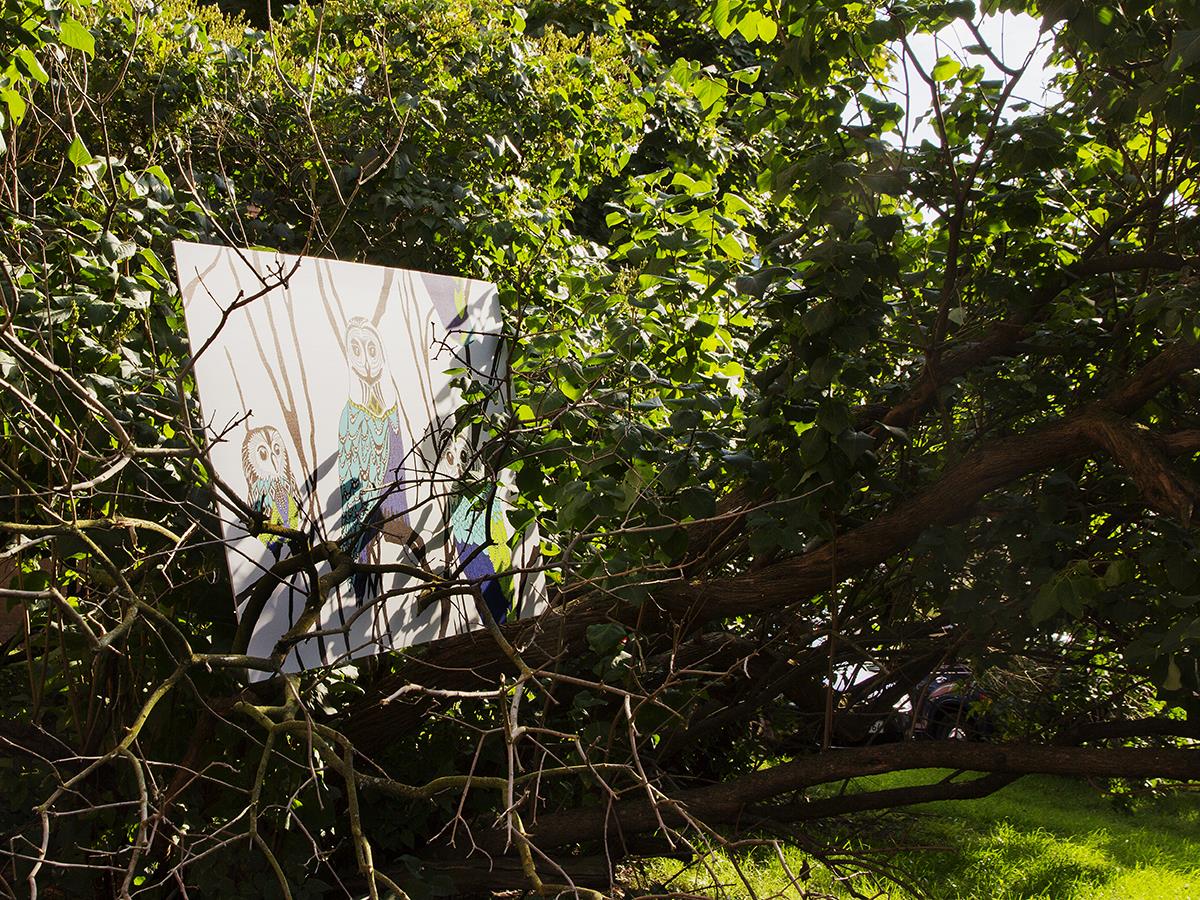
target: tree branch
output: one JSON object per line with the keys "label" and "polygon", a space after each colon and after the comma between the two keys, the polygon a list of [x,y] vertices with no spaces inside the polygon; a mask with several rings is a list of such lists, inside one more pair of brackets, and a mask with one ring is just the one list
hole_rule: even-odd
{"label": "tree branch", "polygon": [[888,807],[953,797],[955,792],[902,788],[849,797],[772,807],[762,805],[807,787],[846,779],[914,769],[945,768],[987,772],[1006,777],[965,783],[958,788],[967,797],[974,791],[992,792],[1020,775],[1039,774],[1068,776],[1169,778],[1184,781],[1200,781],[1200,750],[1180,749],[1089,748],[1016,744],[990,744],[956,741],[926,741],[829,751],[796,759],[725,783],[679,792],[668,802],[659,803],[657,813],[642,796],[616,802],[609,807],[573,810],[540,817],[533,837],[543,849],[599,839],[607,834],[610,839],[655,831],[659,815],[672,827],[687,824],[675,807],[685,807],[689,816],[711,825],[728,824],[752,825],[747,813],[774,818],[818,818],[860,809]]}

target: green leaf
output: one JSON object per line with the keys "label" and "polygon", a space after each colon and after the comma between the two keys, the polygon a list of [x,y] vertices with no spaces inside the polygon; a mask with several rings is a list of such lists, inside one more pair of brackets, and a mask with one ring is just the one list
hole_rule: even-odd
{"label": "green leaf", "polygon": [[908,179],[901,174],[886,172],[882,173],[867,174],[862,177],[863,184],[874,192],[889,194],[895,196],[899,195],[908,187]]}
{"label": "green leaf", "polygon": [[703,417],[701,413],[692,409],[680,409],[671,413],[669,420],[671,427],[677,432],[682,434],[690,431],[696,428],[701,424]]}
{"label": "green leaf", "polygon": [[826,301],[816,305],[804,313],[801,319],[801,323],[806,331],[811,335],[815,335],[827,330],[835,325],[839,317],[838,307],[832,302]]}
{"label": "green leaf", "polygon": [[9,113],[14,122],[18,124],[22,121],[27,108],[26,100],[15,90],[7,89],[0,92],[0,97],[8,107]]}
{"label": "green leaf", "polygon": [[94,158],[87,149],[79,135],[75,135],[67,152],[67,157],[70,162],[74,164],[76,168],[81,168],[90,164]]}
{"label": "green leaf", "polygon": [[1172,588],[1178,591],[1186,591],[1196,581],[1197,568],[1193,559],[1186,555],[1181,554],[1170,557],[1165,563],[1168,580]]}
{"label": "green leaf", "polygon": [[95,40],[92,34],[76,19],[69,17],[64,19],[60,27],[59,39],[64,45],[81,51],[91,58],[95,55]]}
{"label": "green leaf", "polygon": [[169,190],[173,190],[172,182],[160,165],[153,165],[147,168],[146,172],[157,179]]}
{"label": "green leaf", "polygon": [[21,47],[16,50],[15,56],[23,65],[28,74],[37,81],[42,84],[46,84],[49,79],[48,74],[42,66],[30,48],[26,47]]}
{"label": "green leaf", "polygon": [[1182,685],[1181,671],[1173,653],[1168,659],[1168,663],[1166,677],[1162,684],[1163,689],[1167,691],[1176,691],[1181,689]]}
{"label": "green leaf", "polygon": [[829,399],[822,402],[816,417],[816,424],[830,434],[837,435],[850,427],[852,420],[845,404],[836,400]]}
{"label": "green leaf", "polygon": [[701,104],[703,109],[708,110],[725,96],[728,91],[726,83],[722,80],[705,76],[697,79],[692,91]]}
{"label": "green leaf", "polygon": [[136,244],[130,241],[123,241],[111,232],[105,232],[101,237],[99,243],[102,257],[107,261],[120,262],[132,257],[137,251]]}
{"label": "green leaf", "polygon": [[1033,601],[1030,612],[1033,625],[1039,625],[1054,617],[1061,607],[1057,594],[1057,583],[1052,581],[1042,586]]}
{"label": "green leaf", "polygon": [[736,260],[740,260],[744,258],[744,251],[733,234],[726,234],[716,242],[716,246],[724,252],[726,256]]}
{"label": "green leaf", "polygon": [[758,21],[762,14],[752,10],[744,13],[741,18],[737,21],[737,30],[747,42],[752,42],[758,37]]}
{"label": "green leaf", "polygon": [[1177,31],[1174,35],[1170,52],[1166,65],[1168,71],[1173,71],[1190,68],[1200,60],[1200,29]]}
{"label": "green leaf", "polygon": [[147,309],[150,305],[152,296],[149,290],[134,290],[127,293],[118,293],[117,298],[118,303],[125,308],[137,310]]}
{"label": "green leaf", "polygon": [[39,569],[30,571],[22,570],[15,578],[15,586],[22,590],[31,591],[39,591],[46,590],[50,584],[50,577],[48,573],[42,570]]}
{"label": "green leaf", "polygon": [[562,378],[557,381],[557,386],[568,399],[572,401],[578,401],[583,395],[583,389],[575,385],[567,378]]}
{"label": "green leaf", "polygon": [[1104,586],[1111,589],[1133,580],[1134,576],[1134,567],[1131,561],[1127,559],[1118,559],[1109,564],[1103,577]]}
{"label": "green leaf", "polygon": [[736,28],[736,23],[730,21],[730,0],[716,0],[710,12],[712,24],[722,38],[728,38]]}
{"label": "green leaf", "polygon": [[604,655],[611,653],[627,636],[626,630],[622,625],[615,623],[598,623],[588,626],[586,633],[586,638],[589,645],[594,652]]}
{"label": "green leaf", "polygon": [[169,273],[155,252],[149,248],[142,248],[139,252],[146,261],[155,272],[164,277],[169,278]]}
{"label": "green leaf", "polygon": [[715,513],[715,498],[711,491],[706,488],[698,487],[690,487],[681,492],[677,500],[678,511],[684,516],[698,519],[710,516]]}
{"label": "green leaf", "polygon": [[935,82],[943,82],[947,81],[960,71],[962,66],[958,61],[950,57],[941,57],[933,67],[931,76]]}
{"label": "green leaf", "polygon": [[874,439],[870,434],[855,430],[847,430],[838,437],[838,445],[853,464],[865,453],[871,450],[874,445]]}

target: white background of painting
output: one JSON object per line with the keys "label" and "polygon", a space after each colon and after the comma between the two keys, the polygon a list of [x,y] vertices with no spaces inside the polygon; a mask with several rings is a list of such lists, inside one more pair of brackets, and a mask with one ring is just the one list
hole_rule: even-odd
{"label": "white background of painting", "polygon": [[[207,427],[212,465],[219,477],[245,500],[247,485],[241,458],[242,441],[249,428],[274,425],[285,438],[293,476],[304,494],[304,477],[316,469],[318,485],[304,525],[315,523],[319,537],[338,538],[341,492],[337,465],[339,420],[353,384],[341,345],[347,320],[358,315],[374,322],[382,340],[393,383],[384,385],[384,404],[399,399],[403,439],[409,453],[435,422],[449,423],[458,401],[445,370],[462,365],[441,342],[457,347],[471,333],[471,365],[487,370],[498,349],[499,307],[495,288],[487,283],[446,278],[439,285],[465,284],[468,289],[468,320],[448,335],[431,301],[424,276],[404,270],[180,242],[174,246],[192,350],[197,353],[217,330],[218,335],[195,362],[195,373]],[[403,647],[438,637],[441,614],[438,604],[417,616],[415,593],[378,604],[353,622],[348,642],[340,636],[306,640],[289,660],[288,669],[307,668],[393,647]],[[221,516],[232,582],[238,596],[275,562],[270,550],[241,527],[237,516],[223,506]],[[431,484],[409,489],[410,521],[426,540],[429,565],[439,572],[445,557],[446,502],[430,499]],[[266,656],[303,604],[304,596],[282,586],[275,591],[254,632],[248,653]],[[323,611],[323,630],[336,629],[356,611],[353,593],[346,583]],[[456,597],[449,634],[480,625],[472,600]],[[232,312],[222,326],[223,311],[239,298],[257,293],[286,274],[288,283]],[[416,562],[403,547],[380,541],[380,562]],[[384,592],[404,583],[400,576],[386,575]],[[287,427],[284,405],[294,408],[294,428]]]}

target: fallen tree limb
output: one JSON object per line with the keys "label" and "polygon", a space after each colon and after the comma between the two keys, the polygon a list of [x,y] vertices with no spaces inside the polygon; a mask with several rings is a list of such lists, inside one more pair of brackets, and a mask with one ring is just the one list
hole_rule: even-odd
{"label": "fallen tree limb", "polygon": [[[538,619],[504,626],[507,639],[524,650],[534,668],[545,666],[569,648],[579,646],[590,625],[614,620],[645,627],[647,615],[657,621],[659,611],[694,624],[728,616],[777,611],[828,590],[835,571],[841,580],[879,564],[908,547],[928,528],[963,521],[987,493],[1027,476],[1095,453],[1117,450],[1119,463],[1125,450],[1111,441],[1115,428],[1132,428],[1113,418],[1137,410],[1175,378],[1200,366],[1200,345],[1177,343],[1162,351],[1108,397],[1069,416],[1024,433],[994,440],[964,458],[934,483],[894,509],[816,549],[747,574],[683,580],[662,585],[641,609],[616,604],[605,594],[591,594],[548,612]],[[411,659],[407,680],[459,688],[490,683],[504,663],[490,637],[480,631],[442,640]],[[379,702],[407,682],[404,677],[391,677],[376,685],[373,694],[351,710],[344,728],[366,748],[382,746],[392,729],[417,722],[429,710],[426,702],[384,705]],[[1139,446],[1160,465],[1166,455],[1183,455],[1200,451],[1200,431],[1192,429],[1164,435],[1138,430]],[[1156,493],[1146,497],[1152,507],[1161,503]],[[1182,503],[1171,507],[1182,513]]]}
{"label": "fallen tree limb", "polygon": [[[885,808],[954,797],[954,792],[902,788],[862,795],[871,800],[841,797],[834,801],[793,802],[775,808],[764,804],[805,788],[840,780],[914,769],[939,768],[984,772],[1006,776],[1033,774],[1100,777],[1165,778],[1182,781],[1200,781],[1200,749],[1089,748],[1022,744],[991,744],[955,741],[922,741],[832,751],[806,756],[723,783],[679,792],[655,809],[642,795],[610,805],[542,815],[533,825],[533,836],[542,849],[602,839],[619,842],[624,837],[656,831],[660,816],[669,826],[684,827],[688,824],[678,809],[710,826],[748,824],[747,817],[819,818],[867,808]],[[961,787],[965,797],[973,790],[996,790],[1008,781],[995,779],[982,785]]]}

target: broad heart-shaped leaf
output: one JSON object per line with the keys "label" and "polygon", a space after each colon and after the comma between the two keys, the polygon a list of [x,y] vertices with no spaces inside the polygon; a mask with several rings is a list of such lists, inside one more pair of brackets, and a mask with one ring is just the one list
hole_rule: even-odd
{"label": "broad heart-shaped leaf", "polygon": [[737,27],[736,22],[730,22],[730,0],[716,0],[711,10],[711,16],[712,22],[718,33],[723,38],[728,38]]}
{"label": "broad heart-shaped leaf", "polygon": [[93,157],[87,149],[79,135],[76,135],[68,149],[67,154],[68,160],[74,164],[77,168],[81,168],[89,164],[93,161]]}
{"label": "broad heart-shaped leaf", "polygon": [[705,76],[698,79],[693,89],[694,94],[701,104],[702,108],[706,110],[710,108],[727,94],[728,88],[725,82],[721,79],[716,79]]}
{"label": "broad heart-shaped leaf", "polygon": [[82,51],[90,57],[94,56],[95,50],[95,38],[78,20],[69,17],[64,19],[60,27],[59,39],[63,45]]}
{"label": "broad heart-shaped leaf", "polygon": [[778,29],[776,22],[767,15],[756,10],[749,10],[738,20],[736,28],[748,43],[757,40],[765,42],[770,42],[776,37]]}
{"label": "broad heart-shaped leaf", "polygon": [[768,43],[774,40],[778,33],[778,26],[775,20],[769,14],[762,14],[758,23],[758,38],[763,42]]}
{"label": "broad heart-shaped leaf", "polygon": [[940,57],[932,69],[931,76],[934,81],[941,82],[947,81],[955,75],[962,68],[961,63],[950,57]]}

